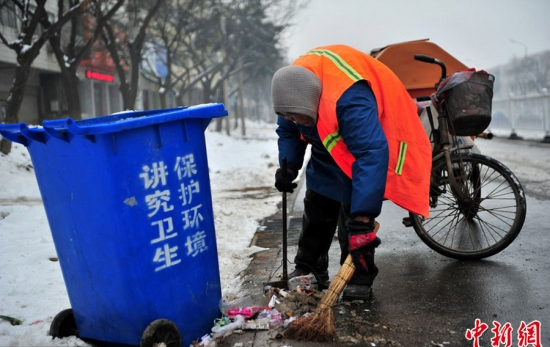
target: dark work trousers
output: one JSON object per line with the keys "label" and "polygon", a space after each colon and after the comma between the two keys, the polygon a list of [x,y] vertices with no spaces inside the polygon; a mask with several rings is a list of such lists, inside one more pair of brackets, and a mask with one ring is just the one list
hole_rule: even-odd
{"label": "dark work trousers", "polygon": [[[318,274],[328,271],[329,259],[328,252],[331,246],[333,238],[337,229],[341,252],[340,264],[343,264],[349,253],[348,245],[349,245],[346,225],[346,221],[349,216],[350,205],[339,202],[326,197],[311,190],[307,189],[305,194],[304,203],[304,211],[300,236],[298,246],[298,250],[294,260],[296,267],[315,270]],[[366,274],[357,273],[352,279],[350,283],[366,284],[371,285],[379,269],[375,267],[370,275],[364,278]],[[374,257],[374,249],[371,256]]]}
{"label": "dark work trousers", "polygon": [[305,194],[304,203],[304,212],[302,222],[302,228],[298,245],[299,247],[294,262],[299,267],[313,269],[318,273],[327,272],[329,260],[328,254],[338,223],[341,207],[341,203],[319,194],[311,190],[307,189]]}

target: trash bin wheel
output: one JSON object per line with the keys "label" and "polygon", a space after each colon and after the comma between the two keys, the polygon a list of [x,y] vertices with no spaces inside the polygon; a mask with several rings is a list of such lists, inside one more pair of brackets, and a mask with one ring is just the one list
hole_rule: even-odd
{"label": "trash bin wheel", "polygon": [[140,347],[147,347],[160,346],[162,342],[164,346],[169,347],[181,347],[181,336],[179,330],[176,325],[172,321],[165,319],[158,319],[149,324],[143,333],[141,338]]}
{"label": "trash bin wheel", "polygon": [[72,309],[65,309],[57,314],[54,318],[50,327],[49,334],[54,338],[62,338],[70,336],[78,336],[78,330],[74,314]]}

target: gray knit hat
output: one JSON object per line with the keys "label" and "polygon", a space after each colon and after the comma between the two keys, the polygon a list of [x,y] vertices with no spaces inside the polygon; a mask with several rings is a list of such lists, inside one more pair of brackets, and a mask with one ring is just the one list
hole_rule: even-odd
{"label": "gray knit hat", "polygon": [[272,79],[272,99],[274,112],[278,114],[284,112],[299,114],[311,117],[316,122],[322,87],[320,79],[312,72],[307,69],[300,66],[287,66],[278,70],[274,75]]}

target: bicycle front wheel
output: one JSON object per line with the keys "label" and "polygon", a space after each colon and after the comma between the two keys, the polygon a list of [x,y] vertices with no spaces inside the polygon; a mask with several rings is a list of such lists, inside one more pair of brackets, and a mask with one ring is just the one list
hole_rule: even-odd
{"label": "bicycle front wheel", "polygon": [[440,254],[460,260],[475,260],[491,256],[501,251],[511,244],[522,229],[526,213],[526,201],[523,189],[519,181],[507,167],[495,159],[483,155],[473,154],[456,154],[451,156],[452,166],[455,179],[468,193],[467,199],[460,199],[449,184],[448,165],[443,157],[432,165],[432,188],[430,194],[430,218],[427,219],[414,214],[410,214],[413,227],[424,243]]}

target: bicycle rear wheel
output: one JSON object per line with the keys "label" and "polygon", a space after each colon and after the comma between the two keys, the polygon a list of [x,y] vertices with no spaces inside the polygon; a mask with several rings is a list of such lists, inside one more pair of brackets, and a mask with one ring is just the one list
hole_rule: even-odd
{"label": "bicycle rear wheel", "polygon": [[495,159],[482,155],[473,153],[469,154],[456,154],[451,156],[452,165],[455,178],[468,192],[468,198],[460,200],[450,187],[447,164],[444,158],[432,164],[432,188],[430,194],[430,219],[410,213],[411,221],[416,232],[423,242],[435,251],[449,257],[462,260],[474,260],[492,256],[509,246],[521,231],[526,216],[526,201],[523,189],[519,181],[507,167]]}

